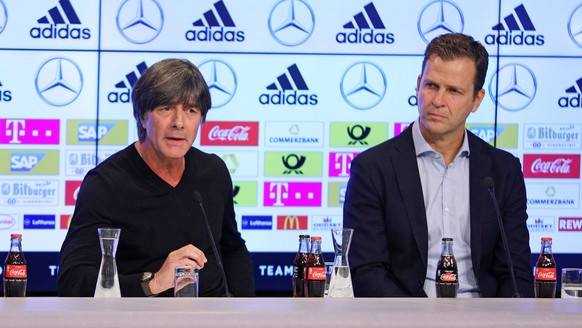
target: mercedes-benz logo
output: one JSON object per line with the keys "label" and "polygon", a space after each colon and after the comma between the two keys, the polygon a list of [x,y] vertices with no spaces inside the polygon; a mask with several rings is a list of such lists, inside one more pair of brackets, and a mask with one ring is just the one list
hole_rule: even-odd
{"label": "mercedes-benz logo", "polygon": [[572,40],[577,46],[582,48],[582,3],[573,11],[568,22],[568,32]]}
{"label": "mercedes-benz logo", "polygon": [[5,28],[7,24],[8,16],[8,12],[6,7],[3,1],[1,0],[0,1],[0,33],[2,33]]}
{"label": "mercedes-benz logo", "polygon": [[426,5],[420,14],[417,25],[419,34],[424,41],[428,43],[435,37],[443,34],[457,32],[462,32],[464,28],[464,16],[458,5],[451,1],[445,0],[436,0]]}
{"label": "mercedes-benz logo", "polygon": [[286,46],[296,46],[305,42],[311,35],[314,29],[315,23],[315,17],[312,9],[306,1],[302,0],[281,0],[273,7],[270,13],[268,22],[269,30],[274,39],[279,43]]}
{"label": "mercedes-benz logo", "polygon": [[[523,109],[529,105],[534,99],[537,89],[537,80],[532,70],[528,67],[521,64],[511,63],[500,68],[498,72],[493,75],[489,84],[489,92],[493,101],[498,103],[501,108],[510,111],[518,111]],[[499,81],[499,86],[496,91],[496,81]]]}
{"label": "mercedes-benz logo", "polygon": [[205,79],[211,94],[212,104],[212,108],[218,108],[224,106],[233,98],[237,88],[237,78],[235,73],[231,66],[225,62],[220,60],[208,60],[203,62],[198,66]]}
{"label": "mercedes-benz logo", "polygon": [[125,0],[118,9],[116,21],[118,30],[125,39],[131,43],[140,44],[148,43],[157,37],[161,31],[163,26],[164,20],[163,12],[161,7],[156,0]]}
{"label": "mercedes-benz logo", "polygon": [[39,96],[47,103],[54,106],[64,106],[69,104],[75,100],[81,92],[83,85],[83,78],[81,70],[75,62],[69,59],[62,57],[55,57],[49,59],[42,64],[36,73],[35,84],[36,90]]}
{"label": "mercedes-benz logo", "polygon": [[357,62],[346,69],[342,77],[340,84],[340,91],[343,98],[351,107],[362,110],[369,109],[377,105],[383,98],[386,92],[387,81],[384,73],[380,67],[375,64],[368,62]]}

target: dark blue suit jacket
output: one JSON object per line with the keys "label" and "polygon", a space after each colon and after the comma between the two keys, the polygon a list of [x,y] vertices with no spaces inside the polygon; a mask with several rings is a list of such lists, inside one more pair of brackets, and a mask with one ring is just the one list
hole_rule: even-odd
{"label": "dark blue suit jacket", "polygon": [[[355,229],[349,255],[355,296],[381,297],[386,296],[426,296],[423,289],[427,269],[428,241],[427,223],[421,183],[413,141],[412,125],[400,135],[361,153],[351,162],[351,174],[347,189],[344,207],[344,227]],[[491,177],[495,184],[495,192],[505,227],[519,291],[525,297],[533,297],[533,276],[530,264],[531,254],[529,243],[529,235],[526,224],[526,191],[519,160],[511,154],[493,147],[467,130],[470,152],[470,205],[471,253],[474,271],[483,297],[511,297],[514,293],[492,199],[484,182],[486,177]]]}

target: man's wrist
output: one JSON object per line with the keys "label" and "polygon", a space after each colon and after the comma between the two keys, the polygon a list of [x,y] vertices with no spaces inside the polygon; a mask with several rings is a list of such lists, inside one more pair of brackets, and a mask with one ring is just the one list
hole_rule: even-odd
{"label": "man's wrist", "polygon": [[149,297],[153,297],[159,295],[156,293],[152,292],[152,290],[150,287],[153,280],[155,276],[155,273],[151,272],[144,272],[141,279],[140,283],[145,296]]}

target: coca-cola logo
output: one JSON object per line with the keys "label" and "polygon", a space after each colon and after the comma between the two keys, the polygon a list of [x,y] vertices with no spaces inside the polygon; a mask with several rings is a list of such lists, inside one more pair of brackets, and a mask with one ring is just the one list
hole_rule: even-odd
{"label": "coca-cola logo", "polygon": [[440,275],[440,280],[443,282],[448,282],[452,283],[457,282],[457,275],[451,272],[445,272]]}
{"label": "coca-cola logo", "polygon": [[524,154],[524,176],[527,178],[580,178],[580,155],[576,154]]}
{"label": "coca-cola logo", "polygon": [[207,122],[202,126],[201,135],[201,145],[226,146],[226,145],[233,146],[258,146],[258,122]]}
{"label": "coca-cola logo", "polygon": [[20,278],[22,279],[27,278],[27,266],[25,265],[6,265],[5,273],[5,277],[8,278]]}
{"label": "coca-cola logo", "polygon": [[538,280],[555,281],[556,279],[556,269],[554,268],[537,268],[536,273],[535,279]]}
{"label": "coca-cola logo", "polygon": [[310,267],[309,269],[308,267],[308,272],[307,277],[308,275],[308,280],[325,280],[326,278],[325,267]]}

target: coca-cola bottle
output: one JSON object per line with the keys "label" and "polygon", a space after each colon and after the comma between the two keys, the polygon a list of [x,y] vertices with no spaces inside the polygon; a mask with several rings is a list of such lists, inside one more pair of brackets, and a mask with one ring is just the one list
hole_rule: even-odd
{"label": "coca-cola bottle", "polygon": [[294,260],[293,265],[293,297],[305,297],[305,270],[310,250],[310,235],[299,235],[299,249]]}
{"label": "coca-cola bottle", "polygon": [[459,285],[457,264],[453,252],[453,238],[442,238],[442,250],[440,260],[438,261],[436,273],[436,297],[446,297],[455,298],[457,290]]}
{"label": "coca-cola bottle", "polygon": [[4,297],[24,297],[26,293],[27,281],[27,266],[22,249],[21,240],[22,242],[22,234],[11,234],[10,247],[4,266]]}
{"label": "coca-cola bottle", "polygon": [[325,282],[326,278],[325,265],[321,250],[321,236],[313,236],[311,239],[311,250],[309,254],[306,266],[306,280],[305,297],[324,297]]}
{"label": "coca-cola bottle", "polygon": [[556,264],[552,252],[552,237],[541,237],[541,248],[540,255],[537,262],[534,275],[535,279],[534,289],[536,298],[555,298],[556,290],[556,282],[557,278],[556,271]]}

